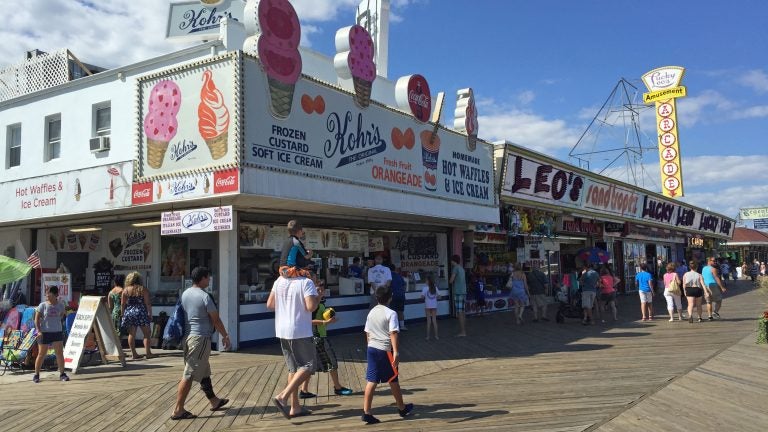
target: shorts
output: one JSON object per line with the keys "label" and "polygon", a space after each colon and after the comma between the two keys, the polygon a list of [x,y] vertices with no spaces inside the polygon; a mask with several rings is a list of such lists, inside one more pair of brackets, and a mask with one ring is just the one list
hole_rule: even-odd
{"label": "shorts", "polygon": [[393,296],[389,306],[389,308],[397,312],[402,312],[404,311],[405,303],[405,297],[395,297]]}
{"label": "shorts", "polygon": [[454,297],[454,306],[456,313],[462,313],[464,312],[466,296],[465,294],[455,294]]}
{"label": "shorts", "polygon": [[211,351],[211,338],[197,335],[190,335],[182,342],[185,367],[183,373],[183,379],[191,380],[199,382],[203,379],[211,376],[209,359]]}
{"label": "shorts", "polygon": [[652,303],[652,291],[639,291],[639,295],[640,297],[641,303]]}
{"label": "shorts", "polygon": [[590,309],[593,307],[596,296],[596,292],[592,291],[582,291],[581,296],[582,304],[582,308]]}
{"label": "shorts", "polygon": [[367,364],[366,381],[374,383],[385,383],[398,382],[398,371],[393,365],[393,354],[390,352],[371,347],[367,347]]}
{"label": "shorts", "polygon": [[332,346],[328,338],[326,337],[314,337],[313,340],[316,348],[317,358],[317,363],[316,372],[328,372],[339,369],[336,356]]}
{"label": "shorts", "polygon": [[607,293],[601,293],[599,298],[601,299],[599,300],[605,303],[609,303],[616,300],[616,293],[614,290],[613,292]]}
{"label": "shorts", "polygon": [[685,287],[684,290],[685,296],[688,297],[699,298],[703,296],[703,289],[699,287]]}
{"label": "shorts", "polygon": [[317,351],[312,337],[307,338],[293,339],[280,339],[281,348],[283,353],[287,369],[289,373],[295,373],[300,369],[306,369],[314,373],[317,365]]}
{"label": "shorts", "polygon": [[534,307],[545,307],[547,306],[547,302],[546,295],[542,294],[532,294],[531,297],[531,305]]}
{"label": "shorts", "polygon": [[55,342],[59,342],[63,341],[63,333],[59,331],[60,332],[41,332],[41,336],[38,340],[38,344],[49,345]]}
{"label": "shorts", "polygon": [[706,296],[705,295],[705,299],[707,303],[720,302],[722,301],[722,292],[718,284],[710,284],[709,289],[712,295]]}

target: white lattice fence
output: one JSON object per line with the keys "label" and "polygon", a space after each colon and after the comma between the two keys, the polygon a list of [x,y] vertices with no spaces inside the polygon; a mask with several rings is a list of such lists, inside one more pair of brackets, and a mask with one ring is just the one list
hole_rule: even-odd
{"label": "white lattice fence", "polygon": [[0,70],[0,102],[27,94],[53,87],[69,81],[68,62],[68,51],[64,49],[53,53],[40,54],[21,63],[9,66]]}

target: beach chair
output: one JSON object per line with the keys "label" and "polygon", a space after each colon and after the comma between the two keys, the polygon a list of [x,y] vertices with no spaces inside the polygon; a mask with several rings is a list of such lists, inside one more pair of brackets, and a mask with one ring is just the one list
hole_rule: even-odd
{"label": "beach chair", "polygon": [[[32,329],[22,335],[20,331],[14,331],[9,339],[8,344],[4,347],[0,366],[3,370],[0,375],[4,375],[9,370],[17,369],[23,371],[26,365],[30,360],[34,361],[34,354],[33,352],[36,347],[37,341],[39,335],[36,329]],[[17,346],[11,344],[20,339]]]}

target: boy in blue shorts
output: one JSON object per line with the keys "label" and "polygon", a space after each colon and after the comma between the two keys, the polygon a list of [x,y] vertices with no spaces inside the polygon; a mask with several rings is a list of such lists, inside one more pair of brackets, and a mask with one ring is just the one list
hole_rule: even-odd
{"label": "boy in blue shorts", "polygon": [[398,368],[399,362],[398,343],[399,325],[397,313],[387,307],[392,297],[392,291],[387,286],[379,286],[375,293],[378,303],[369,313],[366,321],[365,330],[368,342],[367,355],[367,369],[366,378],[367,382],[364,397],[364,412],[361,419],[367,424],[373,424],[381,422],[371,414],[371,408],[374,392],[378,383],[389,383],[393,395],[401,417],[405,417],[411,414],[414,407],[412,403],[404,404],[402,394],[398,380]]}

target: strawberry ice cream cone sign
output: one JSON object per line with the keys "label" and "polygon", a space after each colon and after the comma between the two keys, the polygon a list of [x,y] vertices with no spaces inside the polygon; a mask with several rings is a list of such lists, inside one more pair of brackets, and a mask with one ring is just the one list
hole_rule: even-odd
{"label": "strawberry ice cream cone sign", "polygon": [[475,99],[471,88],[462,89],[457,92],[457,103],[455,113],[454,129],[467,133],[467,146],[470,151],[474,151],[476,147],[477,136],[478,132],[478,126],[477,111],[475,103]]}
{"label": "strawberry ice cream cone sign", "polygon": [[432,111],[432,101],[429,86],[426,80],[423,76],[417,74],[399,78],[396,83],[395,90],[395,96],[398,106],[402,109],[413,114],[416,119],[422,122],[428,122]]}
{"label": "strawberry ice cream cone sign", "polygon": [[373,60],[374,52],[373,41],[367,30],[359,25],[339,29],[336,34],[335,42],[337,53],[334,58],[334,65],[338,75],[344,79],[352,79],[354,84],[356,104],[362,108],[369,107],[372,85],[376,77],[376,66]]}
{"label": "strawberry ice cream cone sign", "polygon": [[147,111],[144,121],[144,130],[147,141],[147,161],[150,167],[157,169],[161,169],[169,143],[175,136],[178,130],[178,122],[176,117],[181,106],[181,92],[177,84],[170,80],[161,80],[155,84],[150,93]]}
{"label": "strawberry ice cream cone sign", "polygon": [[282,119],[288,117],[291,112],[295,87],[301,73],[302,65],[301,57],[298,49],[301,33],[298,17],[290,2],[286,0],[249,0],[245,7],[245,26],[247,31],[257,34],[246,39],[243,48],[245,52],[256,52],[267,76],[270,96],[270,105],[273,115]]}

